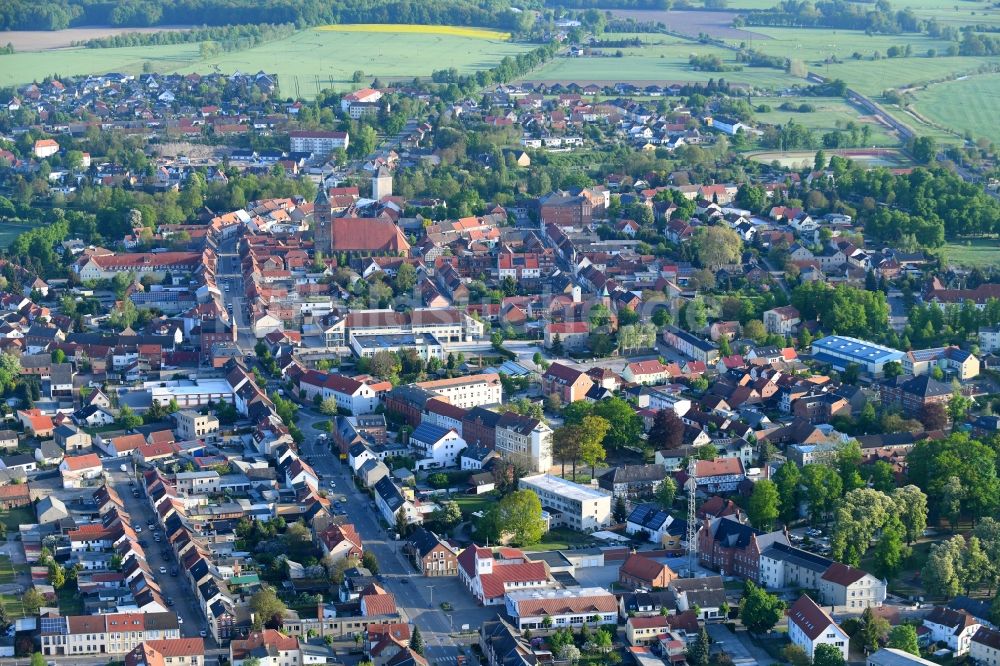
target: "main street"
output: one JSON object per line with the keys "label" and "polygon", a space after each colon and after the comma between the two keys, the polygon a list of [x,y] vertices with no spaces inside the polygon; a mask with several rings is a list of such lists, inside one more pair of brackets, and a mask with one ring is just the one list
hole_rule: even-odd
{"label": "main street", "polygon": [[[391,535],[379,522],[380,515],[373,501],[355,487],[349,468],[332,455],[328,443],[318,440],[318,431],[311,426],[329,418],[304,407],[299,410],[297,422],[306,437],[303,452],[322,479],[323,487],[335,497],[346,496],[342,508],[363,539],[365,551],[375,554],[385,588],[395,596],[400,612],[419,628],[426,646],[425,655],[431,664],[455,664],[460,654],[471,655],[466,646],[475,640],[475,634],[460,635],[462,626],[467,623],[472,631],[477,630],[482,621],[496,615],[495,609],[477,607],[472,598],[456,578],[427,578],[418,575],[402,550],[402,542],[391,539]],[[446,614],[438,604],[448,600],[455,608]],[[328,485],[331,479],[336,483],[333,489]]]}

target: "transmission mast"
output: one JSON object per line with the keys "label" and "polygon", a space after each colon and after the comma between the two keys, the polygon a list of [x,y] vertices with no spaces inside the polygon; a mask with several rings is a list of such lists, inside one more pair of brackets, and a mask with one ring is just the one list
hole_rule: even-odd
{"label": "transmission mast", "polygon": [[689,462],[687,473],[688,477],[685,486],[687,493],[688,510],[687,515],[687,548],[689,576],[694,577],[694,569],[697,553],[697,544],[696,495],[697,484],[696,469],[696,460],[693,456]]}

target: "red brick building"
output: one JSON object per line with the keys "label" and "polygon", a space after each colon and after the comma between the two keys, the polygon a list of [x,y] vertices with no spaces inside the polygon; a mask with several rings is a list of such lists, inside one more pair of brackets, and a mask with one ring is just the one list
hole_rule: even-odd
{"label": "red brick building", "polygon": [[593,385],[593,381],[586,373],[559,363],[552,363],[542,377],[542,390],[544,395],[557,394],[564,404],[584,399],[587,393]]}
{"label": "red brick building", "polygon": [[698,551],[699,563],[724,575],[730,575],[759,580],[760,553],[773,543],[790,544],[787,535],[782,531],[763,533],[730,517],[723,517],[704,521],[698,533]]}
{"label": "red brick building", "polygon": [[593,206],[588,198],[578,195],[573,195],[564,191],[557,191],[543,197],[539,201],[539,211],[542,224],[552,224],[562,227],[582,227],[590,225],[592,218]]}

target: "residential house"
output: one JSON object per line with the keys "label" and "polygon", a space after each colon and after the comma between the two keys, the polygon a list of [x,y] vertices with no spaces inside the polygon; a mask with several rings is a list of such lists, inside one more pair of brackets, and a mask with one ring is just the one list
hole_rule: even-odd
{"label": "residential house", "polygon": [[972,643],[972,637],[978,632],[982,625],[975,617],[966,612],[938,606],[933,609],[923,620],[923,625],[928,631],[931,642],[942,644],[952,651],[953,655],[957,657],[969,653]]}
{"label": "residential house", "polygon": [[818,605],[807,595],[803,594],[788,610],[788,636],[790,641],[803,649],[810,659],[814,657],[816,647],[822,644],[831,645],[837,648],[846,660],[848,656],[849,644],[849,637],[839,625]]}
{"label": "residential house", "polygon": [[663,589],[668,587],[678,576],[667,565],[634,552],[625,561],[620,567],[618,581],[622,586],[632,589],[642,588],[648,590]]}
{"label": "residential house", "polygon": [[649,464],[645,465],[626,465],[613,468],[601,475],[598,480],[599,487],[613,494],[614,498],[623,497],[630,500],[652,496],[666,477],[666,470],[662,465]]}
{"label": "residential house", "polygon": [[982,626],[976,631],[971,640],[969,655],[970,660],[979,666],[1000,666],[1000,632],[995,629]]}
{"label": "residential house", "polygon": [[554,361],[542,376],[542,392],[545,396],[554,394],[559,396],[563,404],[567,404],[584,399],[587,393],[593,385],[593,381],[586,373]]}
{"label": "residential house", "polygon": [[878,578],[862,570],[839,563],[834,561],[820,579],[819,591],[820,599],[824,605],[843,607],[860,610],[865,608],[881,606],[886,598],[887,590],[886,581]]}
{"label": "residential house", "polygon": [[421,571],[423,575],[429,577],[458,576],[458,552],[447,542],[434,533],[421,527],[417,527],[407,539],[406,551],[410,556],[415,567]]}

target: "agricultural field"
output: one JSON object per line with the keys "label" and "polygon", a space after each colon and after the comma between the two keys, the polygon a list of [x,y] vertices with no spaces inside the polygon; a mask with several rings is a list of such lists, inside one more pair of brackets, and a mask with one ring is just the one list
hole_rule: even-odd
{"label": "agricultural field", "polygon": [[[864,123],[871,125],[873,145],[882,146],[898,146],[898,137],[888,131],[886,127],[870,116],[863,116],[859,110],[840,98],[794,97],[755,97],[749,100],[754,108],[762,104],[769,106],[772,110],[766,113],[754,113],[755,122],[779,125],[784,125],[792,121],[813,130],[818,134],[830,132],[843,127],[849,122]],[[783,111],[778,108],[787,102],[793,105],[809,104],[816,108],[814,112]]]}
{"label": "agricultural field", "polygon": [[[374,40],[371,32],[356,30],[311,29],[298,32],[290,37],[243,51],[224,53],[207,60],[199,59],[199,44],[188,44],[108,49],[64,49],[0,56],[0,86],[24,84],[54,74],[65,76],[117,71],[139,73],[148,61],[156,72],[263,71],[277,73],[283,96],[294,94],[294,82],[298,77],[301,95],[310,96],[316,92],[316,87],[352,88],[352,73],[361,69],[367,76],[388,79],[406,79],[428,75],[435,70],[453,67],[463,74],[492,67],[505,57],[531,50],[532,45],[484,38],[477,33],[505,34],[474,30],[477,36],[440,33],[442,26],[379,26],[379,35]],[[435,28],[414,32],[412,28]]]}
{"label": "agricultural field", "polygon": [[190,26],[125,27],[106,27],[82,28],[72,28],[56,31],[7,31],[3,33],[0,42],[4,44],[11,43],[17,53],[28,51],[34,52],[69,47],[76,42],[82,42],[93,39],[124,34],[143,33],[154,33],[167,30],[172,31],[182,31],[189,30]]}
{"label": "agricultural field", "polygon": [[[838,155],[869,166],[905,167],[913,164],[897,149],[846,149],[844,150],[825,150],[827,156]],[[778,162],[784,167],[796,169],[805,168],[812,168],[816,151],[766,151],[750,153],[746,156],[759,162],[769,164],[773,162]]]}
{"label": "agricultural field", "polygon": [[704,11],[690,10],[680,11],[658,10],[611,10],[614,16],[642,22],[662,22],[670,31],[686,35],[697,36],[703,33],[718,39],[746,39],[754,37],[755,28],[745,29],[731,27],[737,13],[722,11]]}
{"label": "agricultural field", "polygon": [[640,48],[622,48],[623,57],[613,56],[616,49],[603,49],[606,55],[598,57],[557,57],[534,72],[527,78],[532,81],[591,82],[624,81],[665,84],[675,82],[706,82],[710,79],[724,79],[732,83],[743,84],[760,89],[779,90],[804,82],[779,70],[763,68],[744,68],[740,71],[724,72],[696,71],[688,62],[691,55],[718,55],[728,66],[737,66],[734,52],[716,46],[701,44],[688,40],[671,38],[664,35],[657,35],[660,39],[656,42],[650,42]]}
{"label": "agricultural field", "polygon": [[316,29],[320,31],[405,34],[439,35],[499,41],[508,41],[512,34],[484,28],[456,26],[404,24],[338,24],[321,26]]}
{"label": "agricultural field", "polygon": [[1000,106],[1000,74],[985,74],[932,85],[912,92],[916,100],[912,106],[922,116],[933,122],[963,134],[967,131],[975,138],[985,138],[991,141],[1000,141],[1000,129],[996,122],[996,113]]}
{"label": "agricultural field", "polygon": [[[875,50],[884,56],[887,50],[892,46],[911,47],[913,54],[925,55],[929,49],[934,49],[937,54],[944,54],[951,43],[916,34],[894,35],[867,35],[861,31],[835,30],[804,28],[787,28],[755,27],[753,32],[764,35],[766,39],[753,39],[752,48],[763,53],[805,61],[818,74],[817,64],[832,56],[840,60],[849,60],[857,52],[870,59]],[[729,43],[737,45],[742,41],[728,39]],[[881,60],[875,67],[883,65]]]}
{"label": "agricultural field", "polygon": [[1000,239],[980,239],[952,242],[945,245],[943,249],[947,262],[951,264],[972,268],[978,266],[983,268],[994,267],[1000,263]]}
{"label": "agricultural field", "polygon": [[884,59],[877,62],[849,60],[838,64],[825,65],[818,73],[835,78],[841,78],[852,88],[866,95],[876,97],[888,88],[903,88],[920,85],[927,82],[948,79],[960,74],[975,72],[981,65],[992,66],[1000,65],[1000,57],[911,57],[908,58]]}

